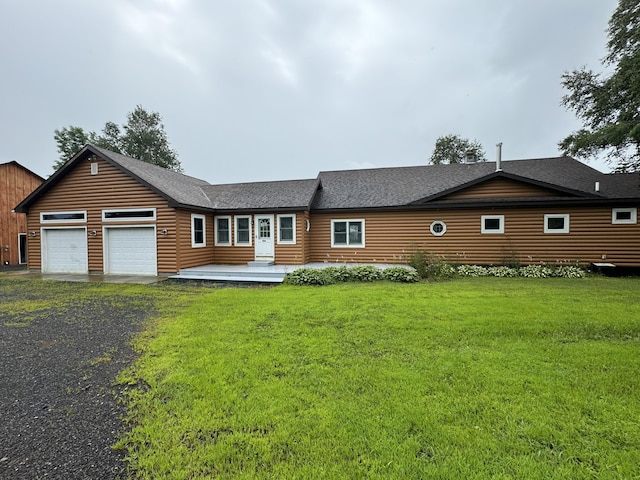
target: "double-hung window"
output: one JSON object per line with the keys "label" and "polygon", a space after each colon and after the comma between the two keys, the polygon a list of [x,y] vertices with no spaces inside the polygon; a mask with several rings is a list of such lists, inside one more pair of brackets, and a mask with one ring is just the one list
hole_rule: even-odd
{"label": "double-hung window", "polygon": [[504,234],[504,215],[482,215],[481,218],[481,234]]}
{"label": "double-hung window", "polygon": [[295,228],[296,222],[296,217],[295,213],[290,215],[278,215],[277,219],[278,223],[278,244],[296,244]]}
{"label": "double-hung window", "polygon": [[235,245],[245,246],[249,246],[252,244],[251,239],[251,216],[235,216]]}
{"label": "double-hung window", "polygon": [[220,246],[227,246],[231,245],[231,216],[217,216],[214,218],[215,232],[215,245]]}
{"label": "double-hung window", "polygon": [[332,220],[331,223],[332,247],[352,247],[365,248],[365,223],[363,219],[358,219],[356,220]]}
{"label": "double-hung window", "polygon": [[191,214],[191,229],[192,247],[197,248],[206,246],[206,220],[204,215],[196,214]]}
{"label": "double-hung window", "polygon": [[549,234],[558,234],[569,233],[569,214],[544,214],[544,233]]}

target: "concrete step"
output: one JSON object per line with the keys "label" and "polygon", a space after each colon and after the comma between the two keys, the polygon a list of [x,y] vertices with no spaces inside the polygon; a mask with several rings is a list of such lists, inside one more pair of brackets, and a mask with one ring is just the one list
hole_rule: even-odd
{"label": "concrete step", "polygon": [[246,264],[250,267],[268,267],[274,265],[274,261],[270,260],[254,260],[256,261],[251,261]]}
{"label": "concrete step", "polygon": [[168,277],[171,279],[182,280],[209,281],[228,282],[267,283],[282,283],[285,275],[264,275],[236,274],[212,273],[210,274],[200,274],[196,275],[190,274],[180,274]]}

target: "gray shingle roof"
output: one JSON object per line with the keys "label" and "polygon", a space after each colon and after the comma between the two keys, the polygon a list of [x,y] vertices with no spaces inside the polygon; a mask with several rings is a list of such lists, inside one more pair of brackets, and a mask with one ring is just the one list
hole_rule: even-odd
{"label": "gray shingle roof", "polygon": [[[635,175],[627,173],[623,180],[614,178],[571,158],[565,157],[510,161],[502,161],[502,173],[495,172],[496,162],[486,162],[467,164],[437,165],[322,172],[319,175],[323,187],[313,204],[313,209],[344,209],[398,207],[433,200],[448,192],[454,191],[462,186],[500,175],[523,180],[563,192],[572,195],[595,198],[640,198],[640,191],[637,180],[633,186]],[[594,190],[596,180],[602,183],[599,193]]]}
{"label": "gray shingle roof", "polygon": [[[462,188],[499,176],[528,182],[558,191],[558,200],[571,198],[609,201],[619,199],[633,199],[640,202],[640,176],[636,174],[604,174],[574,159],[565,157],[510,161],[502,161],[502,172],[496,172],[495,161],[469,164],[435,165],[321,172],[315,179],[212,185],[203,180],[172,171],[101,148],[89,145],[27,197],[15,210],[24,212],[35,199],[42,195],[77,162],[93,154],[98,155],[151,188],[168,200],[170,205],[214,211],[243,211],[273,209],[331,210],[346,209],[393,208],[442,202],[441,197]],[[601,187],[598,192],[594,188],[597,181]]]}
{"label": "gray shingle roof", "polygon": [[318,179],[245,183],[206,186],[202,188],[211,200],[212,208],[223,210],[285,209],[309,209],[318,186]]}
{"label": "gray shingle roof", "polygon": [[211,208],[210,200],[201,188],[210,185],[206,181],[179,173],[145,162],[98,147],[92,146],[93,150],[106,160],[122,167],[139,179],[176,203],[182,205],[188,205],[203,208]]}

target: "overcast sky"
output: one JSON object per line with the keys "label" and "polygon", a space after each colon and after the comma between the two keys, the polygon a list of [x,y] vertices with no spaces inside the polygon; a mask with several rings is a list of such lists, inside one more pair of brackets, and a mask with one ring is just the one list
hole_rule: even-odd
{"label": "overcast sky", "polygon": [[[161,114],[172,147],[177,151],[185,173],[216,183],[305,178],[314,178],[319,171],[426,164],[438,136],[455,133],[482,143],[490,160],[495,160],[495,143],[503,142],[503,160],[558,156],[557,142],[581,126],[573,114],[560,105],[562,72],[586,66],[600,72],[605,49],[607,22],[617,4],[616,0],[58,0],[0,0],[0,163],[15,160],[46,178],[58,156],[53,130],[72,125],[99,132],[107,120],[122,124],[137,104]],[[592,166],[608,172],[608,165],[592,161]]]}

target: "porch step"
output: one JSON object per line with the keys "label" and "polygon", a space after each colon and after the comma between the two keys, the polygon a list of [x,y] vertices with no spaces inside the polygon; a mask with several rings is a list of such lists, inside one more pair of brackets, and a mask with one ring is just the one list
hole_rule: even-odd
{"label": "porch step", "polygon": [[256,260],[246,263],[250,267],[268,267],[274,265],[274,261],[272,260]]}
{"label": "porch step", "polygon": [[275,266],[218,265],[208,265],[205,266],[189,268],[181,270],[177,275],[170,276],[171,279],[186,280],[204,280],[224,282],[241,282],[264,283],[282,283],[287,272],[292,270],[290,268]]}
{"label": "porch step", "polygon": [[227,282],[240,283],[244,282],[249,283],[271,283],[275,284],[283,282],[284,274],[277,277],[264,275],[260,276],[255,276],[232,274],[211,274],[207,275],[177,274],[179,275],[170,276],[169,279],[200,281],[208,281]]}

